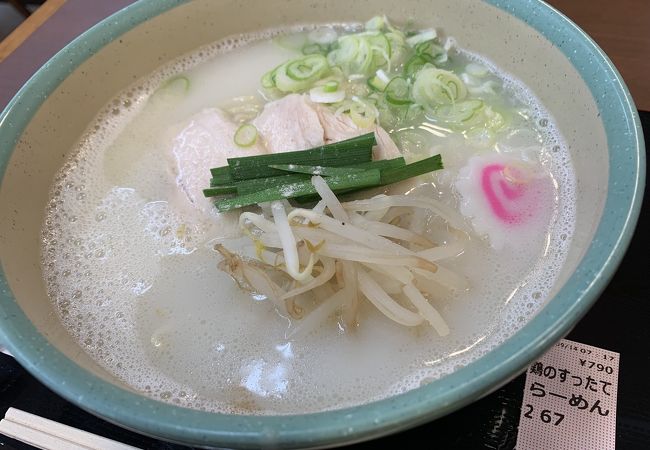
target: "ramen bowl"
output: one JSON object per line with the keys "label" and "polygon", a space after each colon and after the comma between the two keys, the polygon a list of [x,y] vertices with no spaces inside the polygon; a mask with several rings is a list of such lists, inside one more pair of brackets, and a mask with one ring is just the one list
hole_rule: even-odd
{"label": "ramen bowl", "polygon": [[[0,249],[3,262],[0,283],[0,341],[32,375],[69,401],[106,420],[157,438],[194,445],[245,448],[273,447],[288,448],[325,447],[371,439],[434,420],[480,398],[520,373],[525,366],[565,335],[588,310],[613,275],[630,240],[639,213],[645,173],[643,141],[636,110],[622,79],[607,57],[584,32],[550,6],[538,1],[406,0],[398,3],[381,0],[346,2],[251,0],[247,2],[199,0],[143,0],[99,23],[62,50],[34,75],[7,106],[0,120],[0,162],[2,169],[0,200]],[[382,13],[399,23],[416,17],[418,23],[441,28],[464,48],[483,55],[530,87],[553,117],[568,146],[576,174],[576,229],[563,269],[542,309],[526,324],[503,343],[464,367],[414,390],[360,406],[317,413],[286,416],[227,415],[189,409],[153,400],[133,390],[88,356],[63,327],[47,296],[40,260],[40,234],[52,179],[99,109],[118,92],[163,64],[196,48],[230,35],[299,24],[362,21]]]}

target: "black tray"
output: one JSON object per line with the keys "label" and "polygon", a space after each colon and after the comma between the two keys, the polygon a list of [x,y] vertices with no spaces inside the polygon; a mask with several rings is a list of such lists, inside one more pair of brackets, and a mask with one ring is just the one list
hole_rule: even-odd
{"label": "black tray", "polygon": [[[616,444],[617,449],[650,449],[650,393],[647,387],[647,369],[650,365],[650,356],[646,344],[650,342],[650,278],[648,274],[648,231],[650,227],[650,198],[647,187],[640,219],[628,251],[620,267],[609,285],[594,306],[567,337],[572,340],[621,353],[618,394]],[[357,449],[394,448],[416,442],[427,448],[453,449],[511,449],[515,447],[525,376],[521,375],[494,393],[450,415],[413,429],[377,440],[348,447]],[[0,417],[4,416],[7,409],[13,407],[137,447],[158,450],[178,450],[190,448],[156,440],[128,431],[97,418],[74,406],[49,390],[30,375],[11,357],[0,353]],[[21,450],[34,448],[0,435],[0,448]],[[645,136],[646,148],[650,148],[650,112],[640,112]]]}

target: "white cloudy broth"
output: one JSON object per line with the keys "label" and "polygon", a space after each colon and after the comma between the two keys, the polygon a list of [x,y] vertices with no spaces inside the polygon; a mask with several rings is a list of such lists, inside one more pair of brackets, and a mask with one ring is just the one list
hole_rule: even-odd
{"label": "white cloudy broth", "polygon": [[[238,238],[237,212],[219,214],[207,208],[194,208],[179,189],[173,168],[172,142],[192,115],[207,107],[220,107],[241,96],[254,96],[264,102],[258,91],[260,76],[296,53],[277,44],[265,33],[228,39],[203,48],[164,67],[117,95],[99,114],[54,180],[43,230],[43,270],[49,295],[68,331],[99,364],[134,389],[156,399],[191,408],[230,413],[275,414],[312,412],[355,405],[403,392],[440,377],[477,359],[523,326],[542,306],[561,268],[574,229],[573,173],[568,152],[550,117],[527,88],[477,56],[458,50],[450,50],[451,70],[478,61],[491,70],[489,77],[502,87],[499,106],[511,113],[512,120],[494,142],[436,126],[424,133],[415,121],[388,130],[408,161],[441,152],[446,169],[398,188],[433,197],[459,209],[461,200],[453,185],[457,175],[473,155],[518,153],[523,148],[553,175],[557,188],[543,233],[527,233],[507,247],[496,250],[477,235],[468,240],[464,253],[446,265],[467,277],[471,288],[464,292],[443,292],[434,302],[452,331],[443,338],[427,327],[407,328],[396,325],[370,306],[363,303],[359,328],[345,332],[333,318],[311,333],[287,339],[287,330],[296,324],[276,311],[268,300],[251,298],[216,266],[221,256],[213,250],[214,240]],[[189,89],[159,89],[172,77],[181,74],[189,80]],[[435,238],[440,222],[422,214],[423,231]]]}

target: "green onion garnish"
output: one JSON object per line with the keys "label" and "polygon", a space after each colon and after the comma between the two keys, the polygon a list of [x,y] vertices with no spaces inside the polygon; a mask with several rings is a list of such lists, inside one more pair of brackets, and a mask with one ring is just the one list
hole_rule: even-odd
{"label": "green onion garnish", "polygon": [[312,166],[290,164],[278,165],[270,165],[269,167],[279,170],[290,172],[313,175],[327,176],[340,176],[364,171],[366,169],[349,167],[342,168],[336,167]]}
{"label": "green onion garnish", "polygon": [[205,189],[203,189],[203,193],[205,197],[211,197],[229,194],[237,193],[237,189],[235,185],[230,184],[228,185],[215,186]]}
{"label": "green onion garnish", "polygon": [[402,77],[398,76],[392,79],[387,85],[384,91],[385,92],[386,100],[390,103],[396,105],[403,105],[412,103],[412,100],[410,98],[410,92],[409,85],[406,79]]}
{"label": "green onion garnish", "polygon": [[324,92],[336,92],[339,86],[339,82],[334,80],[331,80],[324,84],[323,87]]}
{"label": "green onion garnish", "polygon": [[257,130],[254,125],[250,124],[242,124],[236,131],[234,135],[234,142],[237,146],[244,147],[249,147],[255,144],[257,140],[258,134]]}
{"label": "green onion garnish", "polygon": [[408,165],[402,157],[386,160],[372,161],[372,147],[375,143],[374,132],[344,141],[307,150],[228,159],[228,166],[211,169],[212,176],[210,188],[204,189],[203,193],[207,197],[221,196],[229,194],[237,194],[233,197],[217,200],[216,205],[220,212],[260,203],[286,198],[291,198],[301,202],[317,200],[318,196],[311,179],[315,175],[323,176],[327,184],[337,194],[350,193],[366,188],[387,185],[443,168],[440,154]]}
{"label": "green onion garnish", "polygon": [[381,185],[385,185],[394,183],[427,173],[442,169],[443,165],[441,156],[439,154],[401,167],[389,168],[381,170]]}
{"label": "green onion garnish", "polygon": [[288,173],[284,175],[240,181],[235,183],[237,195],[243,195],[267,189],[273,187],[280,186],[300,181],[309,180],[311,176],[301,173]]}
{"label": "green onion garnish", "polygon": [[[261,191],[222,200],[216,202],[216,207],[221,212],[265,202],[287,198],[291,198],[317,193],[310,179],[305,180],[269,188]],[[333,176],[325,179],[329,187],[335,192],[352,188],[360,188],[374,186],[380,182],[380,170],[372,169],[356,173],[340,176]]]}
{"label": "green onion garnish", "polygon": [[222,167],[214,168],[210,169],[212,176],[211,182],[211,186],[213,186],[232,183],[234,181],[230,173],[230,169],[227,165]]}
{"label": "green onion garnish", "polygon": [[[306,150],[227,159],[231,177],[235,180],[242,180],[280,175],[282,171],[269,167],[269,165],[284,164],[317,165],[332,167],[338,167],[370,161],[372,157],[372,146],[376,144],[374,133],[369,133],[351,139]],[[218,168],[220,174],[226,169]],[[215,174],[214,169],[211,169],[214,178]]]}

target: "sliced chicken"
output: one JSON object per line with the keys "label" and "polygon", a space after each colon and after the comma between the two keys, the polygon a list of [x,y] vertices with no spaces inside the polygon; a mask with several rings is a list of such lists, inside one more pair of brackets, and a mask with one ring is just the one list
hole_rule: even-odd
{"label": "sliced chicken", "polygon": [[315,108],[305,95],[291,94],[283,98],[266,104],[262,112],[253,122],[255,126],[264,139],[268,151],[274,153],[308,149],[324,144],[324,131]]}
{"label": "sliced chicken", "polygon": [[324,130],[325,143],[336,142],[351,138],[374,131],[377,144],[373,149],[373,160],[387,159],[391,159],[403,156],[387,132],[382,127],[378,126],[371,128],[359,128],[348,115],[342,114],[337,115],[323,105],[315,105],[315,107]]}
{"label": "sliced chicken", "polygon": [[173,170],[178,185],[191,205],[211,215],[215,210],[211,201],[203,196],[202,190],[209,186],[211,177],[209,168],[227,165],[227,158],[307,149],[328,143],[348,139],[374,130],[378,146],[373,147],[373,159],[391,159],[402,155],[386,131],[379,126],[367,129],[358,128],[348,115],[343,114],[337,115],[323,105],[312,103],[306,95],[291,94],[279,100],[266,104],[263,111],[252,123],[257,129],[261,137],[253,146],[243,148],[234,144],[234,135],[238,127],[224,112],[216,108],[205,109],[190,118],[173,140],[172,151],[174,159]]}
{"label": "sliced chicken", "polygon": [[266,143],[267,150],[272,153],[307,149],[328,143],[349,139],[370,132],[374,131],[376,135],[377,145],[373,150],[373,159],[390,159],[401,156],[400,151],[384,129],[378,126],[371,128],[359,128],[347,114],[341,114],[337,115],[324,105],[311,102],[307,95],[291,94],[278,100],[266,104],[263,111],[253,122]]}
{"label": "sliced chicken", "polygon": [[337,115],[325,106],[318,104],[314,104],[319,119],[324,131],[324,137],[325,143],[337,142],[355,137],[372,131],[372,129],[364,129],[357,127],[357,126],[348,115],[344,114]]}
{"label": "sliced chicken", "polygon": [[400,151],[388,133],[380,126],[375,126],[375,136],[377,144],[373,149],[373,160],[392,159],[402,156]]}
{"label": "sliced chicken", "polygon": [[227,165],[227,158],[233,157],[254,155],[266,153],[266,149],[258,142],[251,146],[243,148],[238,146],[234,143],[234,135],[238,127],[220,109],[210,108],[202,111],[191,117],[187,124],[174,140],[172,150],[175,158],[176,168],[176,181],[192,204],[203,210],[213,210],[214,208],[210,201],[204,198],[202,190],[210,185],[210,176],[209,168]]}

